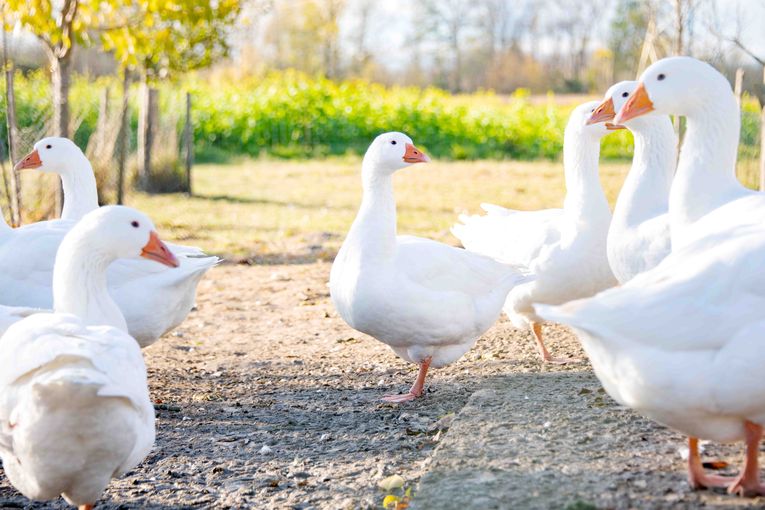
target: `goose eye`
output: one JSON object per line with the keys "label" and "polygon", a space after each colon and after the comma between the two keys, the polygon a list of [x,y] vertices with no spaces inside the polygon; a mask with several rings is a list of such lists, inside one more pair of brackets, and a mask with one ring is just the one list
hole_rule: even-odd
{"label": "goose eye", "polygon": [[628,98],[629,94],[628,92],[624,92],[622,95],[622,97],[626,98],[627,96]]}
{"label": "goose eye", "polygon": [[657,80],[661,81],[665,79],[666,77],[666,75],[662,73],[657,76]]}
{"label": "goose eye", "polygon": [[396,145],[398,143],[394,140],[392,140],[391,143],[392,145]]}
{"label": "goose eye", "polygon": [[51,149],[52,147],[52,145],[48,144],[47,146],[46,144],[46,149]]}
{"label": "goose eye", "polygon": [[131,222],[131,224],[134,228],[138,228],[139,226],[139,222],[134,220],[134,221]]}

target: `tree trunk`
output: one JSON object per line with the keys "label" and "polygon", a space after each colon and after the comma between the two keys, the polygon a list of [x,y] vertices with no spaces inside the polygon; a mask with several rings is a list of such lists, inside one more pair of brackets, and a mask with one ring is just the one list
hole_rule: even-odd
{"label": "tree trunk", "polygon": [[676,56],[683,55],[684,45],[684,25],[685,25],[683,9],[683,0],[675,0],[675,27],[676,31],[674,45],[674,52]]}
{"label": "tree trunk", "polygon": [[740,67],[736,70],[735,76],[734,87],[734,92],[737,102],[740,108],[743,89],[744,68]]}
{"label": "tree trunk", "polygon": [[145,79],[142,86],[141,111],[139,121],[138,143],[139,169],[138,183],[140,188],[145,191],[150,191],[151,183],[151,160],[158,104],[158,91],[150,87]]}
{"label": "tree trunk", "polygon": [[11,224],[14,228],[20,226],[22,220],[21,213],[22,204],[21,187],[18,173],[13,167],[19,157],[17,148],[18,130],[16,114],[15,92],[14,87],[15,67],[13,63],[8,61],[7,50],[7,41],[5,32],[3,32],[3,62],[5,71],[6,87],[6,103],[7,107],[6,118],[8,137],[9,158],[11,162],[10,177],[10,201],[9,205],[10,209]]}
{"label": "tree trunk", "polygon": [[99,113],[97,127],[96,131],[98,135],[97,144],[97,153],[101,153],[107,145],[107,134],[109,123],[108,116],[109,118],[110,92],[110,88],[106,86],[103,90],[99,107]]}
{"label": "tree trunk", "polygon": [[123,81],[122,102],[120,114],[120,126],[118,135],[117,150],[116,203],[123,204],[124,200],[124,192],[125,170],[128,150],[129,128],[128,110],[129,104],[129,87],[130,85],[129,74],[127,70],[123,70]]}
{"label": "tree trunk", "polygon": [[765,192],[765,106],[763,106],[761,114],[761,118],[760,127],[761,135],[760,158],[760,190]]}
{"label": "tree trunk", "polygon": [[186,174],[186,192],[190,195],[192,195],[192,177],[191,172],[193,164],[193,153],[194,149],[193,134],[193,126],[191,114],[191,107],[192,105],[191,94],[187,92],[186,95],[186,112],[184,134],[185,162]]}
{"label": "tree trunk", "polygon": [[[55,136],[70,138],[69,127],[70,116],[69,107],[69,93],[71,77],[71,57],[72,53],[71,49],[65,53],[63,57],[53,54],[50,57],[52,83],[53,109],[53,116],[52,135]],[[59,180],[56,196],[56,211],[60,216],[63,206],[63,188]]]}
{"label": "tree trunk", "polygon": [[[765,192],[765,98],[761,103],[762,110],[761,115],[760,129],[761,133],[760,160],[760,190]],[[765,84],[765,65],[763,68],[763,84]]]}

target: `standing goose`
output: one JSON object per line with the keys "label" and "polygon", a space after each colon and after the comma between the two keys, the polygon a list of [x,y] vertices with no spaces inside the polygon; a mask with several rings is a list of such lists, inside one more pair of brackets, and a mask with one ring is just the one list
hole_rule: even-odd
{"label": "standing goose", "polygon": [[611,131],[603,124],[587,125],[587,121],[599,103],[593,100],[576,107],[570,117],[564,133],[564,170],[567,191],[563,209],[551,209],[538,211],[515,211],[488,204],[481,205],[487,214],[483,216],[460,216],[461,224],[454,225],[452,232],[468,250],[486,255],[500,261],[527,266],[537,276],[534,281],[514,288],[508,295],[504,310],[517,328],[531,328],[543,362],[565,363],[570,360],[553,358],[544,345],[540,318],[534,312],[532,303],[558,304],[590,295],[617,284],[607,260],[606,244],[611,212],[599,180],[598,165],[601,138]]}
{"label": "standing goose", "polygon": [[[761,262],[765,256],[765,229],[760,225],[737,225],[728,230],[700,238],[681,248],[674,248],[671,254],[655,268],[639,275],[619,288],[607,290],[593,297],[555,307],[542,305],[536,307],[539,315],[574,328],[605,390],[619,403],[689,436],[688,480],[693,488],[724,488],[747,496],[765,495],[765,488],[759,481],[758,462],[759,446],[765,423],[765,321],[761,312],[765,307],[765,271]],[[706,474],[699,457],[698,438],[722,442],[745,441],[747,454],[743,470],[736,479]]]}
{"label": "standing goose", "polygon": [[[610,266],[617,280],[622,284],[639,274],[654,267],[669,254],[671,248],[668,209],[669,195],[677,159],[677,139],[671,121],[667,115],[633,119],[623,125],[634,134],[634,155],[632,165],[618,197],[609,229],[607,243],[607,253]],[[637,86],[637,81],[624,81],[614,85],[606,92],[604,100],[589,119],[588,123],[612,122],[616,113],[626,102]]]}
{"label": "standing goose", "polygon": [[[52,308],[52,286],[53,265],[58,247],[65,235],[83,215],[98,208],[96,184],[92,168],[84,154],[70,139],[51,137],[36,142],[34,150],[17,164],[16,169],[33,169],[60,174],[65,194],[64,207],[61,219],[30,224],[0,235],[0,304],[42,308]],[[119,260],[109,267],[107,279],[110,293],[119,306],[127,322],[131,334],[143,348],[153,343],[162,335],[182,322],[193,307],[197,285],[205,273],[220,261],[217,257],[204,255],[198,248],[170,244],[170,250],[179,257],[180,267],[172,272],[168,268],[140,260]]]}
{"label": "standing goose", "polygon": [[54,312],[32,315],[12,325],[0,340],[0,454],[5,472],[12,484],[29,499],[46,500],[62,495],[67,501],[83,510],[91,510],[112,477],[120,476],[140,463],[150,451],[155,438],[154,413],[147,386],[146,370],[140,348],[127,333],[125,319],[107,291],[106,276],[108,265],[119,257],[144,258],[176,268],[179,262],[158,237],[149,218],[128,207],[110,206],[88,213],[65,237],[58,252],[53,278]]}
{"label": "standing goose", "polygon": [[685,115],[687,128],[669,198],[669,214],[673,250],[713,232],[721,232],[739,224],[765,221],[765,194],[746,189],[736,178],[735,171],[740,129],[740,111],[728,80],[710,65],[689,57],[674,57],[661,60],[648,67],[641,76],[637,89],[617,115],[613,122],[623,123],[649,113],[653,115]]}
{"label": "standing goose", "polygon": [[441,367],[458,360],[497,319],[508,291],[516,285],[528,280],[517,268],[498,263],[489,258],[427,239],[396,235],[396,207],[393,191],[392,173],[413,164],[429,162],[429,158],[415,147],[411,139],[402,133],[392,132],[377,136],[363,158],[362,169],[363,197],[358,214],[332,266],[329,285],[332,300],[339,314],[352,328],[367,334],[388,345],[404,360],[420,365],[416,381],[408,393],[383,397],[388,402],[402,402],[411,400],[422,395],[427,372],[430,367]]}

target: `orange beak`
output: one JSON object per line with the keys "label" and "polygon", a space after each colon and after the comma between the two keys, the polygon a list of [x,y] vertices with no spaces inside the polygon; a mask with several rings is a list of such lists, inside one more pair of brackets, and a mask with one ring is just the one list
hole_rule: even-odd
{"label": "orange beak", "polygon": [[616,130],[625,129],[625,126],[611,123],[612,122],[607,122],[606,121],[605,126],[607,130]]}
{"label": "orange beak", "polygon": [[142,248],[141,257],[158,262],[171,267],[179,267],[179,262],[175,256],[161,240],[156,232],[152,231],[150,234],[148,243]]}
{"label": "orange beak", "polygon": [[31,152],[21,160],[14,166],[14,170],[17,171],[24,169],[34,169],[38,168],[42,166],[42,162],[39,155],[38,150],[34,150]]}
{"label": "orange beak", "polygon": [[430,161],[430,159],[428,156],[411,144],[406,144],[406,149],[405,153],[403,157],[403,161],[407,163],[426,163]]}
{"label": "orange beak", "polygon": [[615,116],[614,104],[612,99],[610,98],[603,101],[594,111],[586,122],[586,125],[596,124],[597,123],[611,121]]}
{"label": "orange beak", "polygon": [[636,89],[633,94],[623,106],[614,119],[615,123],[620,124],[653,111],[654,107],[642,82],[641,82]]}

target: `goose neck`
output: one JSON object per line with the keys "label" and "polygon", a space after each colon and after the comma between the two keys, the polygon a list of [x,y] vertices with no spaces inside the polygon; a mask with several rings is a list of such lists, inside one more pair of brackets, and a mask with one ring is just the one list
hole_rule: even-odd
{"label": "goose neck", "polygon": [[392,174],[382,174],[365,165],[362,170],[363,194],[360,209],[349,233],[349,238],[355,238],[358,245],[364,257],[378,259],[392,257],[395,251],[396,241],[396,207],[393,189]]}
{"label": "goose neck", "polygon": [[599,178],[598,164],[600,149],[600,141],[598,137],[567,129],[564,138],[564,169],[566,189],[566,197],[564,203],[564,210],[568,213],[581,217],[588,216],[595,212],[609,211],[608,206]]}
{"label": "goose neck", "polygon": [[53,276],[53,289],[54,311],[64,313],[70,313],[78,317],[87,325],[109,325],[127,332],[127,326],[123,314],[109,294],[107,286],[107,268],[116,258],[94,248],[82,234],[73,231],[64,239],[57,253]]}
{"label": "goose neck", "polygon": [[76,162],[75,166],[67,172],[62,172],[61,177],[64,196],[64,203],[61,218],[64,219],[77,221],[89,212],[99,207],[96,180],[90,163],[83,155],[82,160]]}
{"label": "goose neck", "polygon": [[745,193],[743,186],[738,182],[735,173],[740,127],[740,112],[732,94],[724,94],[714,101],[707,101],[695,111],[687,115],[687,128],[679,159],[676,175],[671,189],[669,206],[674,237],[675,229],[683,229],[719,206]]}
{"label": "goose neck", "polygon": [[613,223],[634,226],[650,218],[667,212],[669,197],[677,159],[676,137],[670,118],[663,116],[654,118],[636,119],[629,126],[634,138],[634,155],[631,167],[618,198],[614,212]]}

